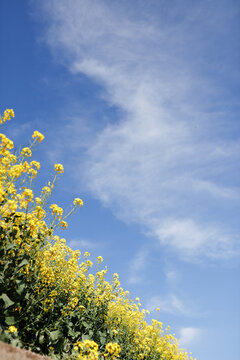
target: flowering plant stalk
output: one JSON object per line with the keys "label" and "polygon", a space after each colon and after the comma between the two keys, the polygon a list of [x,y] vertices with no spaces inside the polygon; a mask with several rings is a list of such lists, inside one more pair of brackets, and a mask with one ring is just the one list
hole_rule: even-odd
{"label": "flowering plant stalk", "polygon": [[[31,188],[40,168],[40,163],[31,159],[33,146],[45,138],[40,132],[34,130],[32,143],[20,151],[19,155],[14,154],[14,142],[4,135],[0,133],[0,333],[0,340],[49,356],[54,359],[112,360],[116,359],[129,360],[189,360],[193,358],[179,348],[177,341],[167,330],[163,330],[162,323],[153,319],[151,325],[146,322],[147,310],[141,309],[140,299],[131,300],[128,292],[121,289],[117,273],[113,275],[112,283],[105,280],[107,269],[98,270],[95,274],[89,273],[93,263],[89,259],[90,254],[86,252],[81,260],[81,251],[74,251],[66,245],[66,240],[54,234],[55,229],[66,229],[68,225],[66,220],[77,208],[83,206],[83,201],[79,198],[74,199],[72,208],[66,215],[61,207],[56,204],[47,205],[57,178],[64,170],[62,164],[55,164],[55,175],[36,197]],[[0,119],[0,125],[15,116],[12,109],[7,109]],[[98,266],[104,261],[100,255],[96,261]]]}

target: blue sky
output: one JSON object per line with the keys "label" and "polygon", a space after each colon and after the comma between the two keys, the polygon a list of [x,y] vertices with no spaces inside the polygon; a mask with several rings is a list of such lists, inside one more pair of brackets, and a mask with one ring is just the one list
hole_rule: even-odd
{"label": "blue sky", "polygon": [[[63,234],[71,247],[90,252],[93,259],[102,254],[110,275],[115,272],[119,273],[122,286],[130,291],[133,298],[139,296],[144,307],[151,309],[151,316],[164,322],[180,340],[180,344],[200,360],[236,360],[240,358],[239,218],[240,180],[239,162],[240,138],[239,106],[240,8],[237,1],[229,0],[178,1],[138,0],[129,1],[55,0],[31,1],[3,0],[0,4],[0,37],[1,109],[14,108],[17,117],[4,129],[18,145],[25,145],[35,129],[47,136],[36,152],[35,158],[41,161],[41,172],[35,191],[46,183],[55,163],[63,163],[65,171],[54,194],[54,202],[67,209],[76,195],[84,199],[84,207],[70,219],[68,230]],[[160,306],[160,314],[154,310]]]}

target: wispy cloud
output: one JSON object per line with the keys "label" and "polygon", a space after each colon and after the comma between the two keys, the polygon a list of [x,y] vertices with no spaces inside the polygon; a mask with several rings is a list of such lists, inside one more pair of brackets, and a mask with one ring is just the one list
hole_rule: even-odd
{"label": "wispy cloud", "polygon": [[178,280],[179,276],[179,272],[177,272],[174,268],[170,267],[172,268],[167,267],[165,270],[165,274],[166,278],[169,282],[174,282]]}
{"label": "wispy cloud", "polygon": [[[62,0],[43,1],[45,14],[48,18],[47,43],[73,74],[84,73],[102,85],[102,98],[109,106],[114,105],[122,111],[122,117],[119,122],[112,121],[94,137],[86,153],[84,173],[84,180],[92,194],[115,212],[124,221],[134,221],[144,226],[151,235],[157,237],[162,244],[167,244],[186,256],[191,255],[229,256],[234,255],[238,229],[236,218],[237,199],[239,199],[239,185],[236,180],[240,173],[236,165],[239,158],[240,143],[233,125],[237,115],[229,107],[236,108],[237,100],[220,85],[223,73],[233,71],[237,77],[233,60],[226,61],[222,65],[218,56],[225,56],[220,45],[215,44],[222,41],[232,52],[227,36],[232,39],[231,28],[225,25],[234,19],[236,12],[233,3],[225,8],[222,2],[217,9],[207,1],[180,6],[174,1],[168,7],[158,2],[148,6],[139,1],[130,6],[128,2],[89,1],[73,0],[69,4]],[[235,85],[231,74],[226,85],[230,88]],[[75,120],[73,125],[79,133],[79,125]],[[75,152],[78,145],[76,140],[73,144]],[[83,173],[82,166],[77,172]]]}
{"label": "wispy cloud", "polygon": [[172,293],[166,296],[167,297],[155,296],[151,297],[147,303],[147,308],[151,311],[153,311],[160,307],[160,311],[176,315],[181,315],[192,316],[193,314],[193,310],[182,301],[176,294]]}
{"label": "wispy cloud", "polygon": [[155,229],[157,237],[160,239],[161,243],[169,245],[181,252],[185,257],[191,256],[200,255],[207,253],[212,257],[221,257],[226,258],[234,255],[233,250],[230,245],[235,242],[235,235],[230,233],[228,234],[224,234],[223,230],[220,231],[218,228],[207,225],[201,226],[190,219],[182,220],[184,219],[178,220],[177,219],[171,220],[161,223],[160,227]]}
{"label": "wispy cloud", "polygon": [[79,238],[81,239],[73,239],[68,242],[68,244],[72,249],[77,250],[81,249],[88,251],[86,250],[91,250],[95,248],[96,246],[96,244],[92,242],[87,239],[83,239]]}
{"label": "wispy cloud", "polygon": [[144,271],[146,267],[148,259],[148,250],[145,245],[145,247],[141,249],[137,252],[135,256],[131,261],[129,272],[129,278],[128,282],[131,284],[137,283],[141,283],[143,281],[144,275]]}
{"label": "wispy cloud", "polygon": [[160,296],[154,296],[150,299],[149,300],[147,304],[147,308],[151,311],[158,309],[156,308],[160,308],[160,312],[161,311],[176,315],[181,315],[192,316],[193,314],[193,310],[191,310],[189,306],[186,306],[180,298],[175,294],[170,294],[164,298]]}
{"label": "wispy cloud", "polygon": [[180,346],[187,346],[197,340],[199,340],[199,338],[201,335],[201,330],[198,328],[189,327],[185,327],[180,329],[179,338],[179,342]]}

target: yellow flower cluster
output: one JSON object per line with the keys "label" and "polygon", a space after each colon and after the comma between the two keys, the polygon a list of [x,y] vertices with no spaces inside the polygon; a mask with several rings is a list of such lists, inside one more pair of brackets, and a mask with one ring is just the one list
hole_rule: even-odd
{"label": "yellow flower cluster", "polygon": [[1,155],[10,155],[9,152],[6,152],[7,149],[13,149],[14,144],[13,143],[10,139],[7,138],[4,134],[0,134],[1,146]]}
{"label": "yellow flower cluster", "polygon": [[22,147],[21,155],[24,157],[31,157],[32,155],[31,149],[28,147],[24,147],[23,149]]}
{"label": "yellow flower cluster", "polygon": [[60,223],[61,228],[63,229],[67,229],[68,223],[66,221],[62,220]]}
{"label": "yellow flower cluster", "polygon": [[15,115],[13,109],[6,109],[4,112],[4,113],[3,117],[0,117],[0,124],[1,124],[12,118],[10,117],[15,117]]}
{"label": "yellow flower cluster", "polygon": [[73,204],[80,207],[83,206],[83,201],[79,198],[75,198]]}
{"label": "yellow flower cluster", "polygon": [[89,340],[85,340],[82,342],[79,341],[74,344],[74,350],[78,352],[79,352],[78,359],[81,360],[97,360],[99,359],[98,354],[98,345],[96,342]]}
{"label": "yellow flower cluster", "polygon": [[54,215],[54,214],[58,216],[60,221],[61,218],[63,213],[63,209],[57,205],[56,204],[52,204],[50,207],[51,210],[52,208],[52,215]]}
{"label": "yellow flower cluster", "polygon": [[97,259],[97,263],[99,264],[103,262],[103,260],[102,256],[98,256]]}
{"label": "yellow flower cluster", "polygon": [[121,351],[121,348],[119,344],[115,343],[108,343],[106,346],[106,351],[112,356],[110,357],[115,357],[119,358],[120,355],[119,355]]}
{"label": "yellow flower cluster", "polygon": [[44,135],[38,131],[34,131],[33,136],[32,134],[32,138],[36,141],[39,141],[39,143],[43,141],[44,137]]}
{"label": "yellow flower cluster", "polygon": [[[100,355],[99,350],[98,344],[94,341],[90,340],[84,340],[83,342],[79,341],[74,344],[74,349],[78,354],[79,352],[78,359],[85,360],[98,360]],[[121,348],[119,344],[117,343],[113,343],[109,342],[106,346],[104,356],[105,359],[111,359],[113,360],[120,357]]]}
{"label": "yellow flower cluster", "polygon": [[55,167],[55,171],[59,174],[63,173],[64,171],[63,165],[61,164],[55,164],[54,167]]}
{"label": "yellow flower cluster", "polygon": [[19,330],[14,326],[9,326],[8,331],[10,333],[15,333]]}
{"label": "yellow flower cluster", "polygon": [[47,193],[47,194],[51,193],[51,188],[48,186],[46,186],[42,188],[42,193]]}

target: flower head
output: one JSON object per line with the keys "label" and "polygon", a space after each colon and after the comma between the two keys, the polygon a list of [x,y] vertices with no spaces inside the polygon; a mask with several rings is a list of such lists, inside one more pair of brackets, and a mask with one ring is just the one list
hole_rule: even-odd
{"label": "flower head", "polygon": [[33,193],[31,189],[27,189],[27,188],[23,191],[22,195],[27,202],[32,201],[33,197]]}
{"label": "flower head", "polygon": [[61,164],[55,164],[54,167],[55,167],[55,171],[59,174],[63,173],[64,171],[63,165]]}
{"label": "flower head", "polygon": [[103,260],[102,256],[98,256],[97,259],[97,263],[99,264],[103,262]]}
{"label": "flower head", "polygon": [[60,217],[61,217],[63,213],[63,209],[57,205],[56,204],[52,204],[50,207],[51,210],[52,208],[52,215],[56,214],[57,215]]}
{"label": "flower head", "polygon": [[36,140],[37,141],[39,141],[39,143],[42,142],[43,138],[44,140],[44,135],[41,133],[37,131],[34,131],[33,136],[32,134],[32,138]]}
{"label": "flower head", "polygon": [[25,157],[31,157],[32,153],[30,148],[28,147],[24,147],[21,152],[21,155]]}
{"label": "flower head", "polygon": [[9,120],[12,118],[10,117],[15,117],[15,115],[13,109],[6,109],[4,112],[4,116],[1,118],[0,116],[0,124],[2,124],[2,123],[7,121],[5,120]]}
{"label": "flower head", "polygon": [[40,168],[40,163],[36,161],[32,161],[31,160],[30,165],[36,167],[38,171]]}
{"label": "flower head", "polygon": [[75,198],[73,203],[74,205],[78,205],[79,207],[83,206],[83,201],[79,198]]}
{"label": "flower head", "polygon": [[121,353],[121,348],[119,344],[115,343],[108,343],[106,346],[106,351],[111,355],[115,355],[113,356],[119,357],[120,351]]}
{"label": "flower head", "polygon": [[67,229],[68,223],[66,221],[62,220],[60,223],[61,228],[63,229]]}
{"label": "flower head", "polygon": [[18,331],[18,329],[14,326],[9,326],[8,331],[10,333],[14,333]]}

